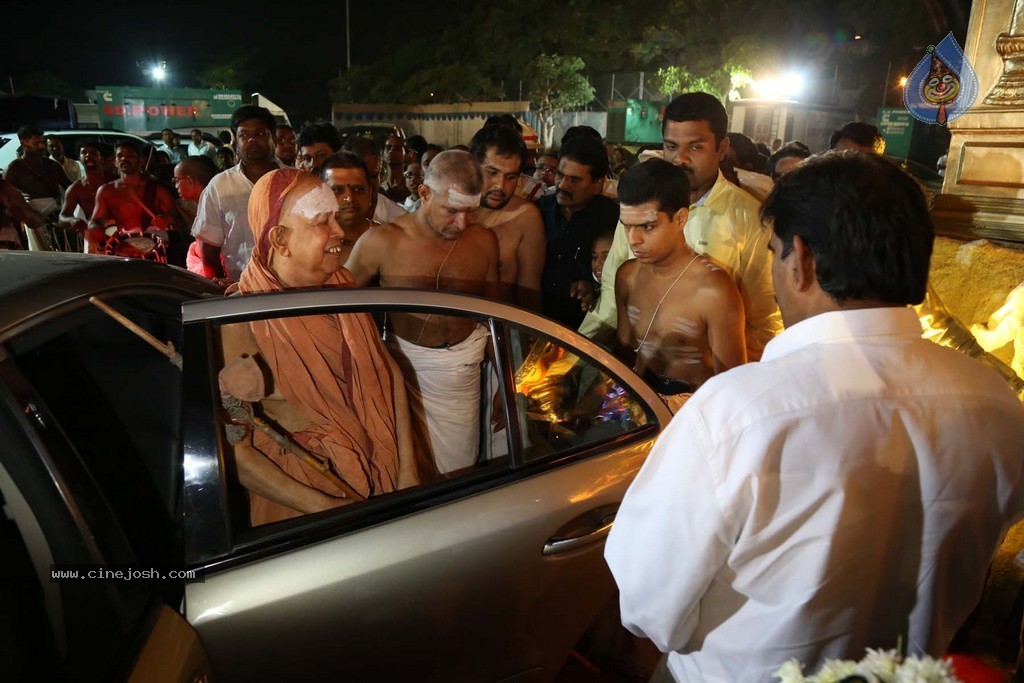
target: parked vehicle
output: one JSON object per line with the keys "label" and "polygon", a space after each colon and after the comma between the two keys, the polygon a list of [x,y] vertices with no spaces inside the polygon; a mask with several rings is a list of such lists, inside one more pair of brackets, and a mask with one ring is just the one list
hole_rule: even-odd
{"label": "parked vehicle", "polygon": [[[45,130],[45,137],[56,136],[62,141],[66,155],[76,160],[78,156],[78,146],[83,140],[92,139],[114,146],[121,140],[128,140],[134,143],[141,151],[144,161],[150,159],[155,148],[153,143],[133,134],[109,129],[76,129],[72,130]],[[0,133],[0,172],[4,171],[7,167],[17,156],[17,151],[20,145],[16,132]]]}
{"label": "parked vehicle", "polygon": [[[618,503],[670,414],[657,395],[624,364],[573,331],[521,309],[475,297],[423,291],[345,288],[225,297],[207,281],[181,270],[137,260],[70,254],[0,252],[0,468],[0,495],[10,523],[0,526],[0,564],[20,580],[0,584],[15,611],[0,623],[0,638],[13,642],[12,681],[61,675],[78,680],[149,679],[158,671],[167,680],[384,680],[481,681],[552,680],[575,643],[615,588],[601,555]],[[476,464],[451,473],[441,480],[274,524],[250,528],[246,493],[237,480],[218,399],[222,333],[228,324],[325,313],[370,312],[380,321],[397,311],[468,317],[489,329],[491,389],[481,387],[480,400],[513,427],[495,431],[489,419],[480,422],[481,453]],[[94,296],[182,355],[181,369],[92,302]],[[155,569],[163,578],[95,582],[50,572],[98,570]],[[195,571],[190,579],[170,572]]]}

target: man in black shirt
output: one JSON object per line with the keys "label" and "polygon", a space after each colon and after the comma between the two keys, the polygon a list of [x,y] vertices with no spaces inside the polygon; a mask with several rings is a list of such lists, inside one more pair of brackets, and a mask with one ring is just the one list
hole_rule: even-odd
{"label": "man in black shirt", "polygon": [[556,193],[539,198],[538,203],[544,222],[547,244],[546,258],[541,283],[544,315],[576,330],[595,299],[595,291],[591,270],[591,245],[596,235],[617,225],[619,213],[618,204],[602,194],[609,165],[606,149],[601,140],[578,134],[563,141],[556,178]]}

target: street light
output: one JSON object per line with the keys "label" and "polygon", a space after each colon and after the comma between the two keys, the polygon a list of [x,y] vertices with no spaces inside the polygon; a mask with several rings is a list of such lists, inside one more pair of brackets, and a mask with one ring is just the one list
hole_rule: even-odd
{"label": "street light", "polygon": [[153,79],[154,87],[159,86],[167,77],[166,61],[161,60],[153,64],[149,71],[149,72]]}

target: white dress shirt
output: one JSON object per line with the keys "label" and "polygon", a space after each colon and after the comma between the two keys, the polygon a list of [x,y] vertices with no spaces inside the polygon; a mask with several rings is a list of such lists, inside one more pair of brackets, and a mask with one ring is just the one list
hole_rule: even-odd
{"label": "white dress shirt", "polygon": [[995,372],[970,358],[922,339],[919,321],[911,308],[879,308],[819,314],[787,329],[767,345],[761,362],[744,365],[712,378],[695,393],[660,438],[625,497],[606,547],[606,558],[620,589],[623,624],[669,653],[668,666],[677,681],[767,681],[774,670],[793,657],[814,671],[828,657],[860,659],[866,647],[895,647],[900,636],[907,654],[942,654],[980,596],[992,555],[1009,525],[1021,515],[1024,407]]}
{"label": "white dress shirt", "polygon": [[212,144],[204,140],[198,146],[193,142],[188,142],[188,156],[207,156],[214,160],[216,156],[216,147]]}
{"label": "white dress shirt", "polygon": [[201,194],[192,231],[193,236],[209,244],[221,247],[228,278],[232,281],[237,281],[249,260],[254,242],[248,218],[248,203],[254,184],[245,175],[240,163],[216,175]]}
{"label": "white dress shirt", "polygon": [[381,224],[392,223],[397,218],[409,212],[406,209],[386,196],[382,192],[378,194],[378,198],[372,219]]}

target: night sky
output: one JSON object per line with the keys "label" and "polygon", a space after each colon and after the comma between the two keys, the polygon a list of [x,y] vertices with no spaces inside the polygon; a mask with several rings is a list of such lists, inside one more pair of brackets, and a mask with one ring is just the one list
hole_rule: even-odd
{"label": "night sky", "polygon": [[[4,4],[4,34],[0,64],[0,90],[9,91],[11,79],[16,90],[29,73],[50,71],[80,90],[100,86],[152,86],[154,81],[142,67],[166,60],[169,86],[200,87],[195,75],[212,64],[222,64],[238,55],[248,55],[258,74],[250,74],[253,87],[286,109],[296,123],[331,116],[327,82],[345,66],[345,0],[289,3],[278,0],[217,0],[205,3],[159,3],[152,0],[105,0],[44,5],[35,0],[7,0]],[[440,36],[454,19],[482,0],[351,0],[352,64],[370,64],[389,52],[384,48],[415,36]],[[970,0],[916,0],[922,8],[961,35],[969,12]],[[552,3],[550,17],[538,17],[534,31],[543,31],[546,21],[559,21],[558,3]],[[524,26],[509,26],[511,36],[524,30]],[[429,66],[432,55],[424,54],[424,66]]]}
{"label": "night sky", "polygon": [[[10,0],[4,3],[4,34],[0,64],[0,90],[9,91],[9,76],[18,90],[20,75],[47,70],[83,89],[99,85],[152,86],[152,79],[137,65],[166,60],[170,86],[198,87],[194,76],[209,64],[224,61],[224,56],[250,51],[264,73],[258,89],[300,119],[330,116],[330,105],[326,84],[345,64],[345,0],[297,3],[262,0],[217,0],[207,3],[159,3],[151,1],[102,0],[93,4],[80,2],[45,6],[36,1]],[[403,32],[428,30],[422,19],[424,3],[411,0],[374,1],[354,0],[350,3],[353,64],[372,62],[387,36],[401,36]],[[443,31],[445,8],[454,2],[429,3],[435,23],[429,30]]]}

